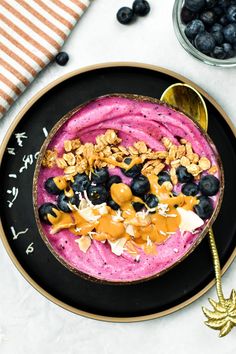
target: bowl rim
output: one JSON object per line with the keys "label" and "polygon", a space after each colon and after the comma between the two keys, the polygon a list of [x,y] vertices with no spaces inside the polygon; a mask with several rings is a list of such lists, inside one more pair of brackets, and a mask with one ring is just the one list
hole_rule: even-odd
{"label": "bowl rim", "polygon": [[[33,178],[33,206],[36,223],[40,234],[44,242],[50,251],[62,265],[64,265],[69,270],[85,279],[98,283],[114,285],[125,285],[142,283],[159,277],[179,264],[193,252],[203,239],[208,232],[215,220],[219,212],[222,203],[224,191],[224,173],[221,159],[216,147],[209,135],[205,132],[197,122],[192,120],[189,116],[170,105],[156,98],[141,95],[126,93],[121,94],[113,93],[114,94],[103,95],[92,99],[85,102],[71,110],[58,120],[56,124],[52,128],[48,134],[41,147],[36,163]],[[130,281],[128,280],[119,280],[113,281],[95,277],[80,270],[71,265],[61,256],[57,253],[49,241],[42,227],[42,224],[39,218],[37,198],[38,196],[38,178],[41,168],[42,160],[50,142],[64,124],[75,114],[88,105],[98,100],[112,97],[117,97],[131,99],[140,102],[148,102],[165,106],[177,112],[183,113],[201,132],[203,136],[212,149],[214,153],[219,170],[220,188],[218,200],[213,212],[203,229],[185,254],[171,265],[161,271],[150,276]]]}
{"label": "bowl rim", "polygon": [[223,60],[219,59],[213,58],[204,54],[199,51],[194,47],[186,36],[183,29],[186,25],[181,21],[181,9],[183,8],[185,0],[175,0],[174,7],[173,5],[172,17],[173,25],[175,32],[177,38],[178,38],[179,42],[186,51],[200,61],[210,65],[212,66],[227,67],[232,67],[236,66],[236,55],[235,57]]}

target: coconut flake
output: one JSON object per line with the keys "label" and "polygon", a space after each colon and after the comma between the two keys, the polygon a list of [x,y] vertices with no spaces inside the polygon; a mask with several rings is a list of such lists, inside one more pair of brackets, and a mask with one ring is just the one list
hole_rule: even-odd
{"label": "coconut flake", "polygon": [[84,219],[89,222],[94,222],[98,221],[101,217],[101,215],[94,215],[93,210],[93,209],[94,208],[89,207],[79,210],[79,213],[83,218]]}
{"label": "coconut flake", "polygon": [[132,236],[135,236],[134,229],[132,225],[128,224],[126,227],[126,233]]}
{"label": "coconut flake", "polygon": [[81,236],[80,238],[75,240],[75,241],[78,245],[80,249],[83,253],[86,253],[89,248],[90,248],[91,244],[91,240],[89,236]]}
{"label": "coconut flake", "polygon": [[182,232],[187,231],[192,232],[196,229],[204,225],[204,222],[197,214],[190,210],[185,210],[184,208],[178,207],[177,210],[181,218],[181,221],[179,227]]}
{"label": "coconut flake", "polygon": [[112,241],[108,240],[109,243],[111,247],[111,251],[118,256],[121,256],[122,252],[123,254],[124,248],[125,243],[126,245],[127,240],[124,236],[123,238],[121,238],[115,241]]}

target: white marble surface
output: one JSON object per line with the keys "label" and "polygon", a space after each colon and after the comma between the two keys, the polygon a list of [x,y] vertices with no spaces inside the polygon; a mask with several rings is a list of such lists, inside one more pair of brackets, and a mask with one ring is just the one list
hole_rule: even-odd
{"label": "white marble surface", "polygon": [[[217,339],[217,333],[207,328],[203,323],[204,318],[201,309],[201,305],[208,305],[207,297],[217,297],[214,288],[194,303],[180,311],[163,318],[141,323],[125,324],[106,323],[84,318],[66,311],[50,302],[38,293],[28,284],[14,267],[1,243],[0,245],[0,353],[5,354],[36,354],[47,353],[58,354],[62,353],[71,354],[77,353],[84,354],[102,353],[107,354],[133,353],[138,354],[148,353],[171,354],[187,353],[196,354],[231,354],[236,352],[236,329],[224,339]],[[116,20],[115,15],[118,8],[123,5],[130,5],[132,0],[96,0],[75,29],[66,44],[64,49],[70,54],[70,60],[66,67],[60,67],[52,63],[37,79],[12,108],[0,123],[0,143],[13,119],[31,97],[51,81],[72,70],[95,63],[115,61],[134,61],[148,63],[166,67],[180,73],[193,80],[215,98],[219,102],[236,125],[235,107],[236,81],[236,68],[226,69],[211,67],[197,61],[184,51],[177,41],[172,26],[172,12],[173,0],[150,0],[152,11],[148,17],[139,19],[137,23],[126,27],[119,24]],[[223,278],[225,292],[227,296],[232,286],[236,287],[236,260],[232,265]]]}

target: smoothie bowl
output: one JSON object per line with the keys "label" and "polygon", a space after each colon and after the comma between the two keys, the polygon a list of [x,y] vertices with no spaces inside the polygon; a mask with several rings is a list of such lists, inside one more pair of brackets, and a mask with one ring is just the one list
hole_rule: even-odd
{"label": "smoothie bowl", "polygon": [[132,95],[110,95],[98,98],[74,109],[61,119],[50,132],[41,149],[35,171],[33,187],[33,196],[36,221],[41,235],[49,249],[60,262],[70,270],[87,279],[115,284],[124,284],[140,282],[159,276],[183,260],[201,241],[217,216],[222,201],[224,185],[222,165],[214,144],[202,129],[188,117],[154,98]]}

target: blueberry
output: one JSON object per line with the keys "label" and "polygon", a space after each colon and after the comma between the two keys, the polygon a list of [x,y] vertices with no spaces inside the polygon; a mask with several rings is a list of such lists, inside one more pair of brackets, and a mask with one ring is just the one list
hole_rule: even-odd
{"label": "blueberry", "polygon": [[118,204],[110,197],[111,198],[108,198],[107,202],[106,202],[108,206],[112,208],[114,210],[118,210],[120,208]]}
{"label": "blueberry", "polygon": [[188,182],[190,183],[187,183],[183,185],[181,190],[184,195],[189,196],[196,196],[198,193],[198,189],[199,191],[198,185],[192,182]]}
{"label": "blueberry", "polygon": [[228,24],[225,28],[224,26],[223,33],[226,41],[230,43],[235,43],[236,41],[236,24],[232,23],[233,24]]}
{"label": "blueberry", "polygon": [[76,205],[78,208],[79,203],[79,199],[76,195],[70,198],[65,195],[63,191],[59,196],[58,195],[57,202],[58,208],[64,212],[68,213],[72,211],[71,210],[68,204],[71,203],[72,205]]}
{"label": "blueberry", "polygon": [[115,184],[122,183],[122,181],[121,177],[117,175],[114,175],[110,177],[106,185],[108,190],[109,190],[112,184]]}
{"label": "blueberry", "polygon": [[49,220],[48,219],[48,214],[52,215],[52,216],[56,217],[56,215],[54,211],[52,210],[54,209],[58,210],[58,207],[52,203],[45,203],[41,205],[38,210],[39,214],[39,216],[40,220],[48,224],[51,224]]}
{"label": "blueberry", "polygon": [[178,179],[179,182],[182,183],[192,182],[193,178],[193,176],[188,172],[186,167],[182,166],[179,166],[176,170],[176,172]]}
{"label": "blueberry", "polygon": [[99,184],[101,184],[106,183],[109,177],[108,169],[106,168],[102,168],[100,169],[94,170],[94,171],[91,178],[92,183]]}
{"label": "blueberry", "polygon": [[212,54],[213,57],[217,59],[224,59],[226,58],[226,54],[223,47],[221,46],[216,46],[213,51]]}
{"label": "blueberry", "polygon": [[216,32],[221,32],[223,30],[223,26],[222,25],[218,23],[214,23],[211,28],[211,33]]}
{"label": "blueberry", "polygon": [[57,64],[61,66],[62,66],[66,65],[69,59],[69,55],[65,52],[61,52],[57,54],[55,58]]}
{"label": "blueberry", "polygon": [[150,11],[150,6],[148,2],[149,1],[143,0],[135,0],[132,7],[135,14],[139,16],[143,16],[147,15]]}
{"label": "blueberry", "polygon": [[212,214],[214,209],[213,206],[211,199],[205,196],[201,196],[197,199],[199,199],[199,204],[194,207],[194,210],[198,216],[204,220],[210,218]]}
{"label": "blueberry", "polygon": [[45,181],[44,186],[47,192],[54,195],[58,195],[61,191],[57,186],[54,181],[54,179],[55,178],[51,177],[49,178]]}
{"label": "blueberry", "polygon": [[217,6],[218,7],[215,7],[211,10],[213,10],[216,17],[217,18],[218,18],[223,15],[223,11],[224,12],[222,8]]}
{"label": "blueberry", "polygon": [[90,183],[88,176],[84,173],[82,174],[78,174],[74,177],[74,181],[72,185],[72,188],[75,193],[75,194],[82,193],[89,187]]}
{"label": "blueberry", "polygon": [[216,44],[219,45],[221,45],[224,41],[224,37],[222,33],[223,32],[217,31],[215,31],[211,33],[214,39]]}
{"label": "blueberry", "polygon": [[205,0],[186,0],[185,3],[185,7],[194,12],[199,12],[200,10],[204,8],[205,4]]}
{"label": "blueberry", "polygon": [[218,179],[214,175],[210,175],[210,174],[202,177],[199,183],[199,188],[202,194],[206,196],[211,196],[216,195],[219,190],[220,186],[220,183]]}
{"label": "blueberry", "polygon": [[230,23],[231,22],[236,22],[236,5],[233,5],[229,6],[226,12],[227,17]]}
{"label": "blueberry", "polygon": [[218,6],[219,6],[223,8],[225,8],[229,6],[230,4],[230,0],[218,0]]}
{"label": "blueberry", "polygon": [[87,191],[88,195],[88,197],[92,203],[93,204],[95,205],[105,203],[108,197],[108,192],[107,192],[105,187],[101,185],[93,186],[91,186],[93,185],[89,186]]}
{"label": "blueberry", "polygon": [[132,202],[132,205],[135,211],[138,212],[144,209],[145,207],[145,205],[143,203],[139,202]]}
{"label": "blueberry", "polygon": [[156,208],[159,202],[158,198],[153,194],[149,193],[151,194],[148,194],[144,195],[143,199],[146,204],[150,209],[155,208]]}
{"label": "blueberry", "polygon": [[205,0],[205,7],[209,9],[215,7],[216,3],[217,5],[217,0]]}
{"label": "blueberry", "polygon": [[186,24],[191,21],[196,17],[196,14],[185,7],[183,7],[181,11],[181,21]]}
{"label": "blueberry", "polygon": [[229,43],[223,43],[222,46],[225,52],[226,56],[226,58],[230,58],[234,56],[235,52],[231,44]]}
{"label": "blueberry", "polygon": [[[137,164],[135,165],[131,168],[127,170],[122,168],[123,169],[121,169],[124,174],[128,177],[132,177],[133,178],[139,175],[141,172],[143,165],[141,164]],[[130,158],[126,158],[125,157],[124,162],[129,165],[131,163],[132,159]]]}
{"label": "blueberry", "polygon": [[193,180],[193,176],[189,173],[188,172],[186,168],[187,167],[181,166],[179,166],[176,170],[176,175],[177,173],[178,180],[180,183],[184,183],[191,182]]}
{"label": "blueberry", "polygon": [[205,11],[200,14],[199,18],[206,26],[210,26],[214,24],[215,20],[216,20],[214,12],[210,10],[206,11]]}
{"label": "blueberry", "polygon": [[195,19],[188,23],[185,28],[185,32],[186,36],[190,39],[194,39],[197,34],[204,31],[205,29],[205,27],[202,21],[201,20],[197,20]]}
{"label": "blueberry", "polygon": [[159,185],[161,185],[165,182],[167,181],[171,181],[171,179],[169,173],[165,171],[161,172],[158,174],[158,181]]}
{"label": "blueberry", "polygon": [[226,15],[224,15],[220,17],[219,22],[221,24],[224,26],[226,26],[228,23],[228,19]]}
{"label": "blueberry", "polygon": [[122,24],[129,24],[134,18],[134,13],[132,9],[128,7],[123,7],[118,10],[116,17],[117,15],[117,20]]}
{"label": "blueberry", "polygon": [[149,192],[150,188],[150,184],[148,178],[142,175],[139,176],[134,178],[131,183],[131,189],[133,193],[133,195],[137,196],[141,196]]}
{"label": "blueberry", "polygon": [[213,37],[210,33],[206,32],[202,32],[204,33],[199,33],[196,37],[194,42],[197,49],[201,52],[205,54],[210,54],[214,48],[215,46],[215,41]]}

